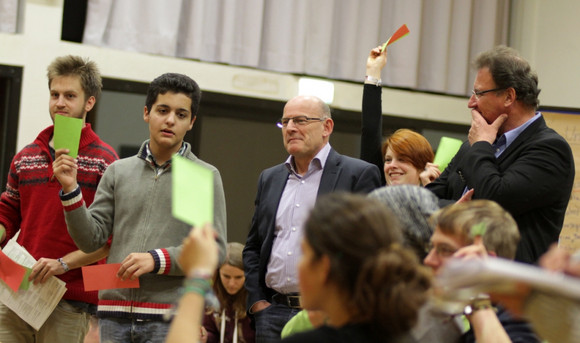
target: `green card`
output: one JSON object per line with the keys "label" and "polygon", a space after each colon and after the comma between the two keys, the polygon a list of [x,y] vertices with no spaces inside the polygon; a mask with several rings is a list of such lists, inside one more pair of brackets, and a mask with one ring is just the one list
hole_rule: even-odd
{"label": "green card", "polygon": [[486,223],[482,222],[472,226],[470,232],[472,237],[480,236],[484,236],[486,232],[487,228]]}
{"label": "green card", "polygon": [[22,282],[19,287],[19,290],[28,290],[30,286],[31,282],[31,281],[28,280],[30,275],[33,269],[25,267],[26,271],[26,272],[23,278]]}
{"label": "green card", "polygon": [[213,223],[214,199],[213,188],[213,172],[207,168],[199,164],[178,155],[174,155],[172,159],[172,213],[174,217],[193,226],[200,226],[206,223]]}
{"label": "green card", "polygon": [[461,146],[462,145],[462,141],[458,139],[447,137],[441,137],[441,138],[434,160],[434,164],[438,164],[440,172],[444,170],[455,155]]}
{"label": "green card", "polygon": [[84,124],[82,119],[62,116],[57,114],[55,117],[54,130],[54,146],[55,150],[63,148],[69,149],[69,156],[76,158],[78,154],[79,145],[81,133]]}

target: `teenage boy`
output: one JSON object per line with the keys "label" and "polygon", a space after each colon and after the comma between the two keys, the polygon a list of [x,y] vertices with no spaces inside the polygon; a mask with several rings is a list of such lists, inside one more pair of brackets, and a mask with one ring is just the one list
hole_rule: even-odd
{"label": "teenage boy", "polygon": [[[82,342],[88,330],[91,308],[97,305],[97,292],[84,292],[80,267],[98,261],[106,256],[108,249],[105,242],[94,249],[92,253],[86,254],[79,250],[68,233],[59,197],[60,185],[53,177],[52,165],[55,155],[53,144],[54,126],[50,126],[39,133],[36,139],[16,154],[12,161],[5,191],[0,197],[0,241],[3,245],[19,231],[18,241],[37,261],[29,278],[36,283],[44,282],[54,275],[66,283],[66,292],[56,308],[38,332],[4,305],[0,303],[0,342]],[[49,112],[53,123],[56,114],[85,120],[87,113],[93,108],[102,88],[101,76],[95,63],[77,56],[57,57],[47,68],[48,84],[50,92]],[[85,124],[81,132],[77,161],[78,180],[86,203],[91,205],[99,182],[106,168],[118,158],[114,150],[100,139],[92,129],[90,124]]]}
{"label": "teenage boy", "polygon": [[[436,228],[431,238],[431,248],[423,263],[429,267],[437,274],[451,258],[487,258],[487,256],[510,259],[514,259],[520,235],[516,222],[511,215],[496,202],[488,200],[473,200],[448,206],[434,213],[430,220]],[[487,298],[477,298],[464,309],[463,313],[469,322],[469,328],[463,327],[461,342],[471,343],[530,342],[540,342],[529,323],[523,320],[517,319],[500,305],[493,308]],[[433,336],[434,332],[443,333],[442,328],[449,327],[449,317],[441,321],[428,323],[436,330],[431,330],[427,327],[421,327],[421,320],[417,332],[424,332],[426,336],[416,341],[423,342],[443,341]],[[473,228],[478,226],[484,228],[478,232]],[[461,318],[459,314],[454,318]],[[445,342],[452,341],[447,338]]]}
{"label": "teenage boy", "polygon": [[54,165],[54,172],[62,186],[61,197],[70,234],[82,251],[94,251],[104,244],[112,234],[112,242],[107,263],[121,263],[117,276],[122,279],[139,279],[140,287],[132,289],[112,289],[100,291],[98,311],[101,338],[102,342],[164,342],[170,323],[164,320],[179,297],[179,289],[183,282],[183,271],[176,261],[191,227],[171,216],[171,158],[175,153],[212,170],[214,177],[214,226],[218,232],[217,236],[222,260],[225,255],[226,221],[225,202],[221,176],[216,168],[200,160],[192,153],[190,144],[183,141],[185,134],[193,127],[199,107],[201,92],[196,82],[183,74],[166,73],[155,79],[149,86],[143,120],[149,125],[150,138],[143,143],[137,155],[114,162],[106,172],[98,188],[94,203],[87,210],[83,195],[77,184],[75,161],[59,150]]}

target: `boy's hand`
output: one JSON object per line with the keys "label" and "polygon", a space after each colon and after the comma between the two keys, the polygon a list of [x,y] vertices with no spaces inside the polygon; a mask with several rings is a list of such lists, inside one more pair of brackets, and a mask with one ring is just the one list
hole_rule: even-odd
{"label": "boy's hand", "polygon": [[63,189],[63,193],[69,193],[77,188],[77,167],[78,169],[77,160],[66,154],[70,151],[67,149],[59,149],[55,151],[55,160],[52,165],[53,169],[53,176],[57,178]]}
{"label": "boy's hand", "polygon": [[62,264],[55,259],[45,258],[41,258],[32,266],[32,271],[29,277],[29,281],[33,281],[34,284],[43,283],[47,281],[51,276],[60,275],[65,273]]}
{"label": "boy's hand", "polygon": [[117,276],[123,280],[129,279],[134,280],[144,274],[152,272],[154,268],[155,264],[153,257],[150,253],[131,253],[124,259],[118,272],[117,271]]}
{"label": "boy's hand", "polygon": [[474,259],[484,259],[488,257],[488,253],[483,243],[483,239],[481,235],[477,235],[479,236],[474,237],[473,244],[463,247],[453,254],[453,258],[460,258],[465,260]]}

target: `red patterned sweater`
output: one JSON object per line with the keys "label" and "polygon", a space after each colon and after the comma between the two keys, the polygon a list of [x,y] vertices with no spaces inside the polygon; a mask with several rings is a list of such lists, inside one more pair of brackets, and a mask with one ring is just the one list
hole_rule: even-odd
{"label": "red patterned sweater", "polygon": [[[61,186],[53,175],[52,166],[53,158],[50,153],[49,142],[53,134],[54,126],[50,126],[41,132],[32,144],[28,145],[17,154],[12,161],[8,177],[6,191],[0,195],[0,221],[6,228],[6,238],[4,244],[20,230],[17,242],[25,247],[34,258],[38,259],[42,257],[56,259],[78,249],[68,233],[59,193]],[[82,129],[79,147],[77,180],[82,190],[83,196],[88,206],[92,203],[98,184],[105,170],[118,156],[112,147],[102,141],[91,128],[89,123]],[[79,268],[57,276],[66,283],[67,291],[63,298],[96,304],[98,300],[97,292],[84,292],[81,269]]]}

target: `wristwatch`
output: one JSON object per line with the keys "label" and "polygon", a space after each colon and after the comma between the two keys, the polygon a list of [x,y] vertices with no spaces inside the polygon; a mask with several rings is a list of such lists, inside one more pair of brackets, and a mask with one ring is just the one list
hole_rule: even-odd
{"label": "wristwatch", "polygon": [[68,272],[70,269],[66,262],[61,258],[59,258],[56,260],[60,263],[64,270],[64,272]]}
{"label": "wristwatch", "polygon": [[382,80],[366,75],[365,77],[365,81],[367,81],[373,84],[378,87],[381,87],[382,83]]}
{"label": "wristwatch", "polygon": [[493,309],[493,307],[489,298],[490,297],[485,295],[481,295],[477,297],[472,299],[470,303],[464,307],[463,313],[465,316],[469,316],[473,314],[475,312],[482,309]]}

